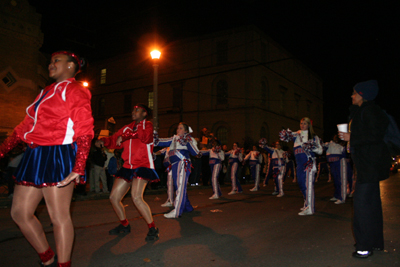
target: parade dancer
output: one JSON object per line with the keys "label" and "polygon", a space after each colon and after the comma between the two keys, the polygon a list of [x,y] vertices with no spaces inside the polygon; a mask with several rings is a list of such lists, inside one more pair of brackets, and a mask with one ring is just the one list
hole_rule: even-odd
{"label": "parade dancer", "polygon": [[109,235],[117,235],[121,233],[128,233],[132,230],[126,216],[125,209],[122,200],[131,187],[131,196],[134,204],[148,225],[149,230],[145,240],[148,241],[154,241],[159,239],[159,231],[154,222],[150,208],[143,198],[143,194],[148,182],[158,182],[159,178],[155,170],[153,159],[153,124],[147,119],[151,119],[151,110],[145,105],[139,104],[134,107],[132,114],[132,118],[133,122],[123,127],[110,137],[101,139],[99,144],[105,146],[110,149],[119,149],[123,148],[122,157],[124,161],[123,167],[115,174],[115,181],[110,196],[110,201],[116,214],[120,221],[120,225],[109,231]]}
{"label": "parade dancer", "polygon": [[333,178],[335,191],[334,192],[334,196],[329,200],[334,202],[336,204],[341,204],[345,203],[347,192],[347,181],[348,169],[347,171],[348,164],[345,157],[346,155],[346,151],[345,147],[339,144],[339,140],[337,135],[335,135],[332,141],[328,143],[323,144],[323,148],[326,149],[326,156],[328,163],[329,163]]}
{"label": "parade dancer", "polygon": [[[197,156],[199,155],[199,151],[197,147],[197,141],[189,134],[193,131],[186,123],[180,122],[177,129],[177,134],[169,138],[158,138],[158,134],[155,134],[155,146],[169,146],[168,159],[171,165],[167,168],[171,170],[170,171],[173,182],[173,187],[176,191],[176,195],[174,203],[174,209],[163,216],[167,218],[177,218],[181,216],[183,212],[190,212],[194,210],[190,203],[187,194],[187,184],[189,176],[191,172],[191,166],[190,155]],[[169,182],[168,188],[170,201],[173,201],[173,192],[171,195],[171,186]]]}
{"label": "parade dancer", "polygon": [[221,147],[214,143],[212,149],[206,150],[201,150],[201,154],[204,155],[209,155],[210,159],[209,160],[209,164],[211,169],[212,177],[212,181],[213,195],[208,199],[218,199],[222,195],[219,184],[218,179],[219,174],[222,168],[222,164],[220,163],[224,160],[225,156],[224,150],[223,152],[221,148]]}
{"label": "parade dancer", "polygon": [[[59,51],[52,54],[51,61],[48,67],[49,75],[56,82],[43,89],[32,104],[26,109],[27,115],[23,121],[15,128],[13,133],[3,144],[0,148],[0,158],[21,142],[26,142],[28,146],[20,163],[14,174],[15,186],[11,215],[25,237],[39,255],[43,266],[71,266],[71,256],[74,239],[74,229],[70,213],[70,205],[75,183],[85,183],[85,167],[93,135],[93,120],[90,103],[91,93],[78,82],[74,78],[84,64],[84,60],[74,53],[69,51]],[[50,247],[41,224],[34,214],[36,209],[42,198],[44,198],[53,226],[57,252],[57,256]]]}
{"label": "parade dancer", "polygon": [[232,188],[231,192],[228,193],[228,195],[232,195],[238,193],[242,193],[243,191],[238,178],[238,166],[243,160],[243,155],[240,148],[238,148],[238,143],[234,142],[236,143],[233,143],[233,149],[226,153],[225,152],[225,156],[229,156],[229,163],[231,180],[232,184]]}
{"label": "parade dancer", "polygon": [[322,154],[323,150],[318,136],[314,132],[310,118],[304,117],[300,122],[300,130],[294,133],[288,129],[289,130],[282,130],[279,134],[282,141],[288,142],[294,140],[294,151],[297,167],[296,169],[297,173],[297,178],[299,186],[304,198],[304,206],[300,209],[302,210],[298,215],[311,215],[315,213],[314,203],[315,199],[314,192],[314,183],[316,168],[316,161],[315,154]]}
{"label": "parade dancer", "polygon": [[258,151],[256,146],[253,146],[253,150],[248,154],[246,156],[244,159],[244,161],[249,160],[251,175],[255,182],[255,186],[249,191],[257,191],[261,188],[259,187],[260,177],[260,165],[262,162],[262,156],[260,152]]}
{"label": "parade dancer", "polygon": [[278,197],[282,197],[284,196],[283,187],[283,183],[285,172],[285,166],[287,162],[287,153],[281,149],[281,145],[279,141],[275,143],[275,148],[269,147],[265,138],[262,138],[259,142],[259,146],[268,152],[271,156],[271,162],[273,170],[273,175],[275,183],[275,190],[272,194],[277,196]]}

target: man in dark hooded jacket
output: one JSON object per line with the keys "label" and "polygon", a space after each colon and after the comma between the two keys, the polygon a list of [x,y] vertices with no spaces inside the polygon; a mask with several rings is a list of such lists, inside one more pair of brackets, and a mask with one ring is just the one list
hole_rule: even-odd
{"label": "man in dark hooded jacket", "polygon": [[383,218],[379,182],[389,177],[390,161],[390,156],[389,151],[383,139],[389,123],[388,117],[374,101],[379,91],[377,81],[371,80],[356,84],[351,97],[353,106],[351,106],[350,111],[349,133],[339,132],[339,136],[344,140],[349,142],[349,146],[351,155],[357,170],[357,179],[354,196],[354,213],[353,228],[356,241],[356,250],[353,254],[354,257],[363,258],[368,258],[375,251],[380,251],[384,249],[383,228]]}

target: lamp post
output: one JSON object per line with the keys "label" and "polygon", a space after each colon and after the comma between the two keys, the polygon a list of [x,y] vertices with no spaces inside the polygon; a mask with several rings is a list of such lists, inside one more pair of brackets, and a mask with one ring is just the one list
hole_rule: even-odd
{"label": "lamp post", "polygon": [[161,53],[161,52],[157,50],[154,50],[150,53],[153,60],[154,75],[153,80],[153,112],[154,130],[158,132],[158,65],[158,61],[160,57]]}

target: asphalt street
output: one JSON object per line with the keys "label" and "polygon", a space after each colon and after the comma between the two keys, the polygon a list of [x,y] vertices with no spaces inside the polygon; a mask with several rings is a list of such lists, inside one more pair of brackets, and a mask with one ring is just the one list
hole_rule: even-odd
{"label": "asphalt street", "polygon": [[[212,193],[211,187],[190,187],[188,191],[189,198],[195,210],[177,219],[167,219],[162,215],[170,210],[160,206],[166,199],[166,190],[146,191],[145,199],[153,211],[155,223],[160,230],[160,239],[155,242],[146,243],[147,226],[133,205],[130,197],[126,197],[123,202],[126,206],[127,216],[133,230],[130,234],[118,236],[109,236],[108,231],[118,225],[118,221],[105,194],[78,198],[72,203],[72,213],[76,235],[72,260],[73,266],[224,266],[284,266],[331,267],[354,266],[360,267],[379,266],[400,266],[400,174],[396,174],[381,183],[384,218],[385,251],[377,252],[367,259],[359,259],[351,257],[354,241],[351,227],[352,217],[352,199],[347,199],[346,203],[337,205],[329,201],[333,194],[333,186],[324,176],[316,185],[316,213],[311,216],[298,216],[303,203],[302,197],[297,185],[288,179],[284,184],[285,196],[280,198],[271,195],[273,188],[272,183],[257,192],[250,192],[252,184],[243,185],[244,193],[228,196],[230,185],[222,186],[223,197],[217,200],[208,200]],[[9,201],[3,197],[0,202],[0,246],[1,266],[38,266],[39,258],[11,219]],[[39,205],[38,216],[43,225],[51,246],[55,249],[53,230],[45,205]]]}

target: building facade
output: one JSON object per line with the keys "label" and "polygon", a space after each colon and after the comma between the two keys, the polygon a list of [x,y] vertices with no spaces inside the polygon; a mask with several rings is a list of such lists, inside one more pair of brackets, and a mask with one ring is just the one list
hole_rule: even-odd
{"label": "building facade", "polygon": [[[158,63],[158,92],[159,136],[164,137],[173,135],[177,125],[181,121],[188,123],[194,130],[194,136],[198,136],[204,127],[213,132],[222,143],[229,146],[234,142],[238,142],[242,145],[249,146],[257,142],[263,136],[270,142],[278,140],[278,133],[282,128],[299,129],[299,120],[303,117],[311,117],[314,128],[319,137],[323,135],[323,107],[322,82],[320,78],[255,26],[246,26],[178,41],[161,48],[161,57]],[[145,103],[152,107],[153,101],[153,64],[149,54],[150,50],[137,51],[92,64],[88,72],[93,97],[92,102],[96,130],[107,128],[113,131],[131,122],[131,112],[135,103]],[[112,116],[115,120],[115,125],[107,122]]]}
{"label": "building facade", "polygon": [[38,51],[43,42],[43,35],[40,29],[41,21],[41,16],[26,0],[12,0],[8,1],[1,1],[0,12],[0,97],[0,141],[6,138],[13,130],[16,125],[23,120],[26,114],[25,110],[27,106],[31,104],[37,95],[40,89],[45,87],[48,77],[46,66],[46,58]]}

